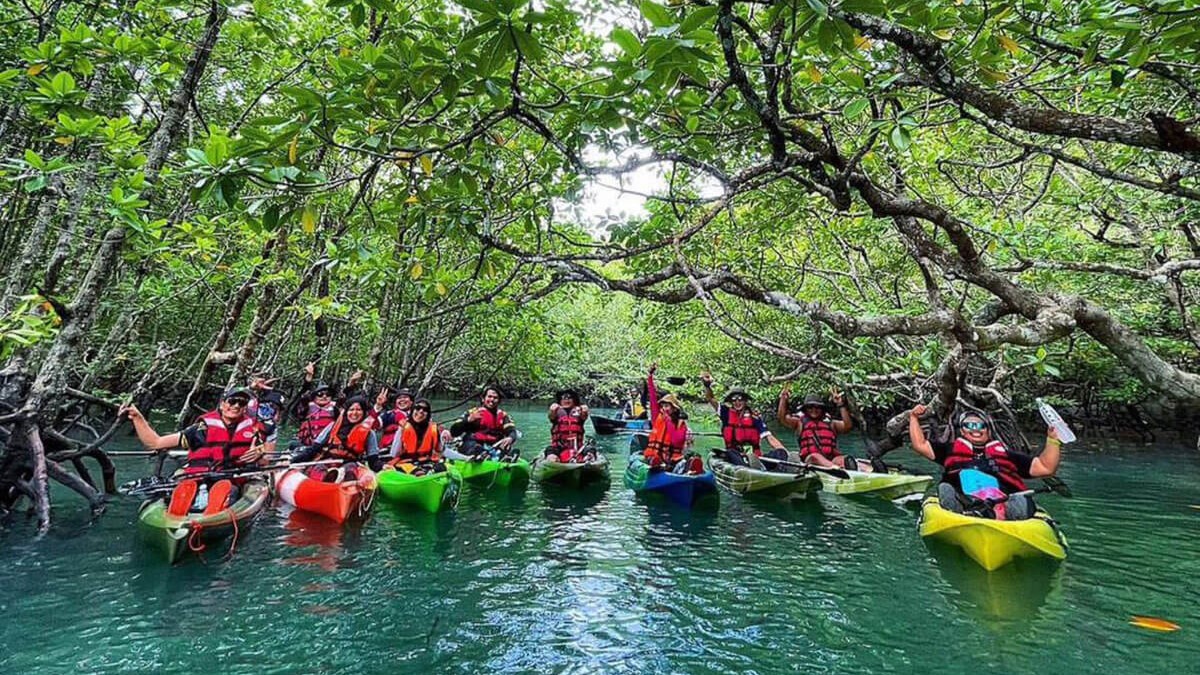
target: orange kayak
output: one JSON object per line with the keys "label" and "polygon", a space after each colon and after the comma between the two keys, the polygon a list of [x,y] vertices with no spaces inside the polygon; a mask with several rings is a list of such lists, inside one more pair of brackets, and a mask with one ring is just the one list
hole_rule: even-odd
{"label": "orange kayak", "polygon": [[376,475],[366,467],[359,465],[357,469],[357,479],[338,482],[327,482],[311,479],[302,469],[292,469],[276,474],[276,493],[283,501],[301,510],[317,513],[340,523],[353,519],[362,520],[369,514],[377,484]]}

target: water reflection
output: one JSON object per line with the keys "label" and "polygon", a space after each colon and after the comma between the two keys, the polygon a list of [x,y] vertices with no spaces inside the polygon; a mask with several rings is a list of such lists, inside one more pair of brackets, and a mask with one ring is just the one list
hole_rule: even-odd
{"label": "water reflection", "polygon": [[1038,616],[1048,597],[1060,581],[1063,565],[1056,560],[1019,558],[999,569],[989,572],[972,560],[960,548],[936,541],[926,541],[934,561],[931,565],[949,586],[945,593],[948,600],[962,611],[992,628],[1009,630],[1027,628]]}

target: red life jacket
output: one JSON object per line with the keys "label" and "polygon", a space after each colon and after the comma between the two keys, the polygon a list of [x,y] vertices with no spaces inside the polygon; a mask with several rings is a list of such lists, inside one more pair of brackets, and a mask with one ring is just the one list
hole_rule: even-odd
{"label": "red life jacket", "polygon": [[382,417],[377,418],[377,426],[381,427],[381,438],[380,442],[381,448],[390,448],[397,433],[407,420],[408,416],[408,412],[399,408],[395,408],[391,411],[392,415],[392,422],[386,425],[382,425],[379,421]]}
{"label": "red life jacket", "polygon": [[827,459],[832,460],[841,455],[837,447],[837,433],[831,422],[825,419],[815,420],[806,417],[800,421],[801,426],[798,437],[801,458],[806,458],[813,454],[819,454]]}
{"label": "red life jacket", "polygon": [[204,443],[196,448],[189,448],[186,463],[185,474],[196,474],[225,468],[233,464],[244,455],[261,431],[261,425],[250,416],[244,415],[231,430],[225,423],[220,413],[214,410],[200,417],[205,424],[206,433]]}
{"label": "red life jacket", "polygon": [[367,441],[373,430],[374,423],[370,418],[366,418],[351,429],[344,440],[339,436],[340,429],[345,419],[344,415],[339,417],[332,427],[322,454],[322,459],[340,459],[348,461],[357,461],[364,457],[367,451]]}
{"label": "red life jacket", "polygon": [[977,449],[964,438],[959,437],[955,440],[950,453],[943,461],[944,477],[956,479],[960,471],[971,468],[993,475],[999,480],[1006,492],[1017,492],[1027,489],[1016,465],[1009,457],[1006,446],[998,440],[992,440],[981,449]]}
{"label": "red life jacket", "polygon": [[677,422],[665,413],[660,413],[654,421],[643,456],[653,466],[663,463],[673,465],[683,458],[686,446],[688,429],[685,421],[681,419]]}
{"label": "red life jacket", "polygon": [[479,443],[491,445],[505,437],[504,422],[507,416],[501,409],[497,408],[494,412],[486,408],[480,407],[471,412],[479,411],[480,419],[478,423],[478,429],[472,434],[472,438]]}
{"label": "red life jacket", "polygon": [[577,406],[570,409],[559,408],[555,419],[552,423],[551,434],[551,441],[553,445],[561,449],[567,449],[574,450],[581,447],[584,443],[585,429]]}
{"label": "red life jacket", "polygon": [[726,447],[730,449],[739,449],[747,445],[756,450],[760,447],[761,438],[757,425],[758,417],[747,408],[740,413],[731,408],[727,408],[727,420],[722,430],[722,434]]}
{"label": "red life jacket", "polygon": [[435,423],[430,421],[424,435],[418,443],[416,431],[412,424],[405,423],[401,432],[400,442],[396,456],[405,460],[414,461],[436,460],[441,458],[440,438],[441,428]]}
{"label": "red life jacket", "polygon": [[301,445],[311,445],[319,434],[336,419],[336,404],[330,403],[327,407],[322,407],[311,401],[308,405],[308,412],[297,432],[297,439]]}

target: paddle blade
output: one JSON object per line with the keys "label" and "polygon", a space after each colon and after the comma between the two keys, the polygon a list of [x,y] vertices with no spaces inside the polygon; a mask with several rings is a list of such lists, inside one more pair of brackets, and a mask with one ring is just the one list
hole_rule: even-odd
{"label": "paddle blade", "polygon": [[1055,476],[1049,476],[1042,479],[1044,484],[1044,485],[1052,491],[1060,496],[1067,498],[1073,497],[1073,494],[1071,490],[1064,481]]}
{"label": "paddle blade", "polygon": [[670,376],[664,378],[666,382],[678,386],[686,384],[687,381],[686,378],[679,376]]}
{"label": "paddle blade", "polygon": [[172,494],[167,513],[174,516],[186,516],[196,495],[198,488],[198,483],[194,480],[183,480],[175,489]]}
{"label": "paddle blade", "polygon": [[1158,618],[1133,615],[1129,623],[1134,626],[1151,630],[1163,632],[1172,632],[1180,630],[1180,626],[1170,621]]}
{"label": "paddle blade", "polygon": [[209,500],[204,512],[205,515],[212,515],[220,512],[225,508],[233,489],[232,483],[228,480],[223,479],[214,484],[209,492]]}

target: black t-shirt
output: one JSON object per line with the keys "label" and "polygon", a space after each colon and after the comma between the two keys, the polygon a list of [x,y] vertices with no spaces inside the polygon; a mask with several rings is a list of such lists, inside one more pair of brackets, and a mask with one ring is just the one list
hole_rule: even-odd
{"label": "black t-shirt", "polygon": [[[1007,450],[1007,455],[1009,459],[1017,468],[1019,475],[1023,478],[1031,478],[1030,471],[1034,456],[1011,450]],[[945,461],[952,451],[954,440],[942,442],[931,441],[931,447],[934,453],[934,460],[940,465],[944,466]],[[957,474],[949,481],[957,484]]]}

